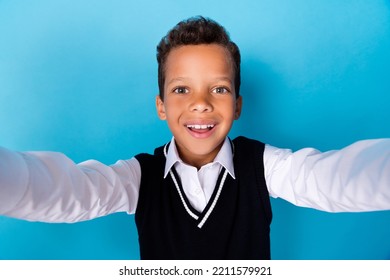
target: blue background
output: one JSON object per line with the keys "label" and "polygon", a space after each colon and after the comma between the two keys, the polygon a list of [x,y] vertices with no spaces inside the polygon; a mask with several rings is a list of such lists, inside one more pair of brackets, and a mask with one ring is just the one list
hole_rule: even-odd
{"label": "blue background", "polygon": [[[164,34],[180,20],[196,15],[209,16],[224,25],[240,48],[242,55],[242,91],[244,106],[242,117],[234,125],[231,136],[244,135],[281,147],[296,149],[311,146],[321,150],[338,149],[360,139],[390,137],[390,2],[377,0],[325,1],[286,0],[216,1],[91,1],[9,1],[1,0],[0,5],[0,145],[17,150],[53,150],[65,153],[76,162],[92,158],[110,164],[119,159],[126,159],[140,152],[149,152],[170,139],[170,133],[165,123],[158,119],[154,107],[154,98],[158,91],[155,46]],[[279,199],[272,199],[274,217],[271,236],[273,259],[390,259],[390,212],[354,213],[331,214],[297,207]],[[34,223],[0,216],[0,259],[139,259],[137,236],[132,216],[120,213],[90,221],[73,224]]]}

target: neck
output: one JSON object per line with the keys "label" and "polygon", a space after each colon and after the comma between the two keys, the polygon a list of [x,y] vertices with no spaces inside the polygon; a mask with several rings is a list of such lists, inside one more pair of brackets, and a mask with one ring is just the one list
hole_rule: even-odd
{"label": "neck", "polygon": [[209,163],[213,162],[220,150],[224,142],[221,142],[215,149],[208,153],[202,154],[198,154],[190,152],[192,151],[187,150],[176,143],[176,147],[180,158],[183,162],[189,165],[196,167],[198,170],[203,166]]}
{"label": "neck", "polygon": [[213,159],[214,161],[216,155],[208,156],[195,156],[187,157],[183,156],[179,151],[179,155],[183,162],[189,165],[196,167],[198,170],[203,166],[209,163],[213,162]]}

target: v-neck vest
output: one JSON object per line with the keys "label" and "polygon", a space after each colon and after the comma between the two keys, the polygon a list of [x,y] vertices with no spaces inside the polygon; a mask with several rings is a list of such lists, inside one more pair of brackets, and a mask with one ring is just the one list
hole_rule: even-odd
{"label": "v-neck vest", "polygon": [[135,217],[139,238],[140,253],[141,259],[270,259],[270,225],[272,218],[272,214],[268,191],[265,183],[263,162],[264,144],[241,136],[233,140],[234,152],[233,160],[236,180],[222,170],[213,193],[206,207],[201,213],[192,208],[181,186],[180,179],[174,170],[164,179],[165,158],[163,146],[156,149],[154,155],[146,154],[140,154],[136,156],[141,166],[142,177],[138,202]]}

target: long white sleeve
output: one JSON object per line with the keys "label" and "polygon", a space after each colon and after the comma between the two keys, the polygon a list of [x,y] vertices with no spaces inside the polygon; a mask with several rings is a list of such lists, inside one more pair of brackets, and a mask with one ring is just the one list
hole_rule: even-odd
{"label": "long white sleeve", "polygon": [[137,204],[141,173],[138,161],[134,158],[124,161],[119,161],[113,165],[108,166],[96,161],[92,160],[76,164],[61,153],[49,152],[15,152],[0,147],[0,214],[12,217],[28,220],[51,222],[74,222],[91,219],[112,213],[124,211],[130,213],[134,213]]}
{"label": "long white sleeve", "polygon": [[265,175],[271,197],[279,197],[299,206],[308,207],[330,212],[352,212],[382,210],[390,210],[390,139],[361,140],[343,149],[322,153],[317,150],[308,148],[293,152],[288,149],[280,149],[267,145],[264,153]]}
{"label": "long white sleeve", "polygon": [[[29,220],[52,222],[74,222],[91,219],[112,213],[124,211],[130,213],[134,213],[137,205],[141,175],[141,171],[138,161],[134,158],[108,166],[93,160],[76,164],[62,154],[51,152],[15,152],[0,147],[0,215],[4,215]],[[288,149],[280,149],[267,145],[264,154],[265,176],[270,195],[284,199],[296,205],[332,212],[346,211],[350,212],[382,210],[390,210],[390,138],[357,142],[341,150],[322,153],[312,148],[308,148],[293,152]]]}

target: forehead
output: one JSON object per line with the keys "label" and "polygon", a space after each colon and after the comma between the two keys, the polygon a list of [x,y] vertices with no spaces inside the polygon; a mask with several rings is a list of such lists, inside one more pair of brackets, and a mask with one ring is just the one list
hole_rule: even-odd
{"label": "forehead", "polygon": [[167,58],[165,68],[166,79],[168,80],[177,76],[186,76],[190,77],[202,75],[211,75],[228,76],[230,80],[233,76],[233,65],[231,56],[227,50],[222,46],[215,44],[202,44],[200,45],[189,45],[177,47],[170,52]]}

